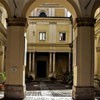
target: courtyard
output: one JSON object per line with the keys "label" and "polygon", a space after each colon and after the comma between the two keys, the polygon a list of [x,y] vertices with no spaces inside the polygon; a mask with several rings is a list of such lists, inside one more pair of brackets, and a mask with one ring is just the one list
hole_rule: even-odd
{"label": "courtyard", "polygon": [[[22,100],[73,100],[72,97],[72,90],[68,85],[58,82],[43,81],[34,81],[32,82],[26,82],[26,87],[27,91],[26,92],[26,97]],[[4,91],[1,91],[0,94],[0,100],[7,100],[7,99],[4,99]],[[100,97],[98,97],[94,100],[100,100]],[[12,99],[9,99],[9,100],[10,100],[12,100]],[[14,98],[13,100],[16,100]]]}

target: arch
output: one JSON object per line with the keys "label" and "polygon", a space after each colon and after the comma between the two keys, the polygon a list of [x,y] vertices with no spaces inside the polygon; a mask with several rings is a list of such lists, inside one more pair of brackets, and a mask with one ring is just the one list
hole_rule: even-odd
{"label": "arch", "polygon": [[96,11],[100,6],[100,0],[95,0],[95,2],[92,8],[91,16],[94,17]]}
{"label": "arch", "polygon": [[78,16],[80,16],[80,12],[77,5],[75,4],[76,3],[71,0],[66,0],[68,1],[64,0],[58,0],[60,1],[56,0],[52,0],[54,1],[50,0],[49,1],[47,0],[40,1],[32,0],[30,2],[29,0],[26,4],[25,3],[22,13],[23,11],[22,16],[25,17],[30,14],[28,13],[30,12],[35,8],[40,5],[44,3],[55,3],[63,5],[63,6],[69,10],[74,17],[75,18]]}
{"label": "arch", "polygon": [[4,0],[0,0],[0,2],[5,9],[6,9],[8,16],[11,16],[11,12],[9,7],[6,1]]}

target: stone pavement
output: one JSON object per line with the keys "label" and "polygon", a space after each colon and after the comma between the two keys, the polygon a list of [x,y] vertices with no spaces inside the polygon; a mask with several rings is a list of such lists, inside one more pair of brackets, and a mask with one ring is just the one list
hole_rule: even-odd
{"label": "stone pavement", "polygon": [[[26,82],[27,89],[26,94],[26,98],[23,100],[72,100],[72,90],[71,89],[67,89],[67,86],[64,84],[59,83],[55,82],[41,82],[43,81],[39,82],[40,81],[36,82]],[[0,92],[0,99],[3,98],[4,95],[3,92]]]}
{"label": "stone pavement", "polygon": [[[28,82],[27,84],[26,82],[27,89],[26,94],[26,98],[22,100],[72,100],[72,90],[70,89],[64,84],[53,82],[55,83],[49,82]],[[2,100],[3,96],[4,98],[4,93],[2,90],[0,93],[0,99]],[[94,100],[100,100],[100,98],[96,99]]]}
{"label": "stone pavement", "polygon": [[[33,88],[37,90],[35,91],[31,91],[31,90],[26,92],[26,98],[23,100],[72,100],[72,90],[71,89],[67,89],[67,86],[64,84],[53,82],[55,83],[49,82],[38,82],[40,83],[36,85],[35,83],[33,86]],[[27,87],[27,88],[31,89],[28,87]],[[32,90],[32,87],[31,88]]]}

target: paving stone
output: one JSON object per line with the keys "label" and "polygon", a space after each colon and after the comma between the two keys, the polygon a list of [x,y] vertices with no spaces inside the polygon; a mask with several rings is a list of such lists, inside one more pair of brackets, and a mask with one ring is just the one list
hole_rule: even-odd
{"label": "paving stone", "polygon": [[36,97],[27,97],[23,100],[72,100],[72,98],[70,97],[42,97],[44,96],[40,97],[34,96]]}
{"label": "paving stone", "polygon": [[[34,82],[32,83],[31,81],[30,85],[28,82],[28,86],[30,86],[26,88],[30,89],[26,91],[26,98],[23,100],[72,100],[72,90],[71,89],[67,89],[66,86],[67,85],[63,85],[59,83],[53,83],[47,82],[49,83],[42,82],[38,82],[34,84]],[[0,99],[4,97],[4,92],[2,92],[4,91],[0,92]],[[96,100],[100,100],[99,96],[98,98],[94,99]]]}

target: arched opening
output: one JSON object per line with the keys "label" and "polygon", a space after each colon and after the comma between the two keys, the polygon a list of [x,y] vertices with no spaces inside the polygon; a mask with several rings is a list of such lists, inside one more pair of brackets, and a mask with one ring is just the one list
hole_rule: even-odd
{"label": "arched opening", "polygon": [[[73,21],[77,16],[75,9],[72,6],[69,2],[63,1],[62,0],[58,2],[59,1],[54,0],[54,2],[46,2],[48,1],[40,2],[34,1],[29,7],[26,11],[26,14],[24,10],[22,11],[25,13],[23,13],[28,19],[29,26],[28,27],[27,35],[28,41],[27,39],[28,44],[27,63],[28,66],[26,66],[26,78],[30,80],[33,79],[33,80],[35,79],[37,83],[36,85],[33,85],[33,87],[37,86],[37,89],[39,85],[38,85],[41,80],[42,82],[41,78],[46,78],[46,80],[43,81],[49,81],[48,80],[49,76],[52,81],[58,80],[56,79],[59,78],[61,79],[58,81],[64,82],[68,81],[68,76],[71,83],[73,81],[72,76],[73,72],[72,74],[72,40],[73,42],[72,35],[73,34],[72,31],[73,31],[72,26]],[[29,87],[31,88],[29,89],[27,86],[27,90],[30,89],[28,90],[33,90],[36,88]],[[41,16],[37,16],[39,15],[38,12],[42,10],[43,11],[45,11],[40,13]],[[44,68],[43,69],[38,69],[42,66],[48,66]],[[48,17],[43,19],[37,18],[40,17],[46,17],[47,15]],[[66,84],[64,85],[61,85],[63,89],[64,86],[66,87]],[[51,40],[49,39],[49,44],[48,42],[48,38],[52,38],[51,39]],[[67,85],[70,84],[72,88],[72,84],[68,83]],[[68,34],[69,36],[69,43],[68,40]],[[71,15],[70,11],[71,13],[72,11],[72,17]],[[34,49],[29,49],[31,48],[36,48]],[[60,27],[62,27],[61,31],[60,28]],[[54,50],[53,50],[55,47],[55,53]],[[44,12],[46,12],[46,16],[45,14]],[[47,50],[50,49],[51,47],[51,50]],[[63,47],[62,48],[62,49],[59,48]],[[65,49],[65,51],[62,50]],[[52,67],[49,66],[53,65],[52,66]],[[42,73],[45,73],[45,76],[44,74]],[[59,76],[56,75],[59,74]],[[57,85],[53,84],[55,85],[53,87]],[[68,29],[65,28],[67,27]],[[67,38],[67,43],[66,41]],[[67,49],[69,48],[70,50]],[[57,67],[54,66],[56,65]],[[56,69],[56,74],[55,72]],[[42,86],[41,87],[43,90]],[[72,95],[71,93],[70,96]],[[73,20],[72,18],[73,16]],[[58,27],[57,25],[58,23]],[[57,42],[56,40],[57,38]],[[35,69],[34,67],[35,65]],[[38,72],[42,72],[40,73]],[[41,75],[41,73],[43,74]],[[67,77],[67,81],[66,79]],[[70,79],[71,77],[71,81]],[[56,87],[55,89],[57,89]],[[62,20],[64,21],[61,21]],[[67,25],[68,24],[70,25]],[[28,35],[29,34],[31,35]],[[54,35],[55,34],[57,35]],[[38,38],[35,38],[36,37]],[[59,91],[59,88],[58,89]]]}
{"label": "arched opening", "polygon": [[100,22],[99,23],[100,18],[99,15],[100,17],[100,5],[97,6],[99,6],[95,11],[94,18],[96,19],[95,28],[95,35],[94,33],[95,39],[95,44],[94,42],[95,46],[94,48],[95,50],[95,57],[94,55],[95,59],[95,66],[94,69],[95,67],[94,74],[95,78],[94,82],[95,84],[96,96],[99,96],[100,94],[100,81],[99,83],[100,79],[100,26],[99,28]]}
{"label": "arched opening", "polygon": [[4,84],[6,80],[5,69],[6,54],[6,50],[7,44],[6,46],[7,42],[7,28],[6,19],[8,16],[8,11],[6,9],[4,4],[0,1],[0,83],[1,87],[2,87],[3,87],[3,88],[1,88],[0,87],[0,90],[4,90],[4,89]]}
{"label": "arched opening", "polygon": [[5,20],[8,16],[7,12],[4,6],[2,6],[4,5],[0,3],[0,53],[1,51],[0,60],[0,65],[1,63],[0,67],[1,65],[0,72],[4,72],[4,68],[5,69],[4,67],[5,65],[4,61],[5,63],[5,51],[7,40],[7,27],[6,20]]}
{"label": "arched opening", "polygon": [[3,0],[0,1],[0,6],[4,7],[5,10],[8,18],[8,15],[10,17],[11,16],[11,12],[9,7],[7,3],[8,2],[6,2]]}
{"label": "arched opening", "polygon": [[0,3],[0,20],[2,24],[3,24],[5,28],[7,27],[6,23],[6,19],[8,16],[7,12],[4,6]]}
{"label": "arched opening", "polygon": [[56,0],[55,0],[52,2],[53,1],[48,1],[48,2],[45,0],[42,2],[39,1],[39,2],[33,0],[33,1],[28,2],[25,6],[25,7],[22,12],[23,12],[22,15],[22,16],[26,16],[27,17],[34,8],[38,7],[38,6],[43,4],[46,3],[57,3],[62,5],[70,11],[74,19],[75,18],[78,16],[80,16],[80,12],[78,8],[77,7],[74,2],[70,1],[72,2],[68,1],[67,3],[66,0],[59,0],[59,2]]}

